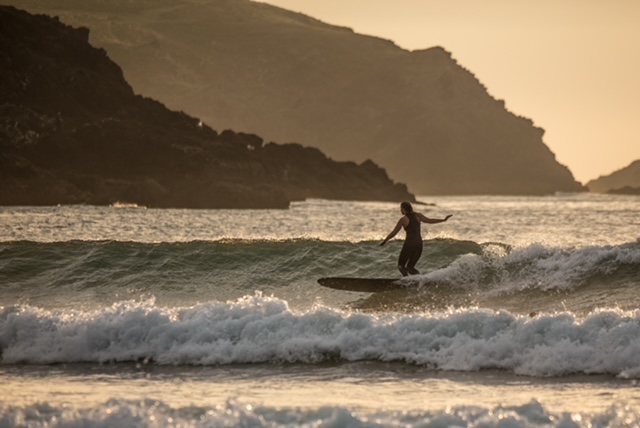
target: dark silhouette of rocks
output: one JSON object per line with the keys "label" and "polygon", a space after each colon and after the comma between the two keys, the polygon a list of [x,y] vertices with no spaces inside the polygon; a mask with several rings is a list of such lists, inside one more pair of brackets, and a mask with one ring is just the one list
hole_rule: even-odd
{"label": "dark silhouette of rocks", "polygon": [[[294,144],[263,144],[262,138],[256,135],[228,130],[220,133],[184,113],[172,111],[159,102],[135,94],[123,76],[122,70],[108,58],[105,50],[94,48],[88,43],[89,29],[73,28],[45,15],[34,16],[11,7],[0,7],[0,205],[105,204],[128,202],[153,207],[222,208],[285,208],[293,200],[312,198],[399,201],[404,199],[415,200],[404,185],[391,182],[385,171],[369,160],[361,164],[333,161],[316,149]],[[217,96],[212,102],[223,103],[224,99]]]}
{"label": "dark silhouette of rocks", "polygon": [[626,186],[624,187],[610,190],[606,193],[610,194],[629,195],[640,195],[640,187],[636,187]]}
{"label": "dark silhouette of rocks", "polygon": [[640,160],[636,160],[626,167],[609,174],[590,181],[586,185],[590,192],[599,193],[626,194],[640,194]]}
{"label": "dark silhouette of rocks", "polygon": [[306,16],[249,0],[138,0],[113,0],[108,2],[92,0],[15,0],[17,4],[42,12],[60,15],[63,21],[92,28],[92,43],[105,48],[120,65],[137,92],[159,99],[170,107],[187,112],[220,129],[242,129],[275,141],[297,141],[320,149],[334,159],[361,162],[368,158],[385,168],[393,179],[406,183],[415,194],[545,194],[585,190],[566,167],[559,164],[542,139],[544,131],[527,119],[508,112],[503,101],[492,98],[473,74],[455,62],[450,53],[439,47],[409,52],[385,40],[356,34],[350,29],[328,25]]}

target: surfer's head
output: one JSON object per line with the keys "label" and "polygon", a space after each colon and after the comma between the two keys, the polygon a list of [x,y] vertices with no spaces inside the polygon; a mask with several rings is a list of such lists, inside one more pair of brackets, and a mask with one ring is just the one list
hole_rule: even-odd
{"label": "surfer's head", "polygon": [[409,214],[413,212],[413,208],[410,202],[406,201],[405,201],[400,204],[401,210],[403,214]]}

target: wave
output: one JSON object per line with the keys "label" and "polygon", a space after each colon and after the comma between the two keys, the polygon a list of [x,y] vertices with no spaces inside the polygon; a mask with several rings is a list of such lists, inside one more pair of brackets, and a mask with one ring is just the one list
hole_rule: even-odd
{"label": "wave", "polygon": [[[75,241],[54,243],[18,242],[0,244],[0,305],[27,303],[49,306],[43,302],[49,299],[55,305],[107,304],[151,294],[164,303],[174,300],[180,306],[204,301],[235,299],[258,290],[276,295],[290,301],[303,295],[311,305],[318,294],[316,280],[323,276],[397,277],[396,260],[401,241],[393,241],[383,248],[376,242],[330,242],[302,239],[279,241],[201,241],[157,244],[105,241]],[[401,310],[408,311],[477,305],[523,313],[571,310],[581,314],[603,307],[638,308],[637,289],[640,284],[640,241],[608,246],[588,246],[576,248],[553,247],[535,243],[515,248],[499,243],[479,243],[447,239],[425,240],[423,256],[418,267],[425,273],[412,279],[419,284],[426,284],[415,291],[372,296],[354,303],[353,308],[377,310]]]}
{"label": "wave", "polygon": [[[327,242],[315,240],[259,241],[231,240],[227,241],[152,244],[108,241],[74,241],[59,243],[40,243],[25,241],[0,244],[0,275],[3,283],[37,277],[45,273],[52,281],[51,286],[72,283],[78,278],[86,287],[101,281],[107,283],[133,275],[146,276],[162,271],[165,279],[172,275],[183,280],[213,271],[238,273],[262,271],[264,275],[285,276],[294,274],[318,277],[330,274],[374,277],[398,275],[395,266],[400,241],[389,243],[392,249],[388,250],[377,247],[378,242]],[[430,272],[415,279],[421,280],[438,281],[465,287],[473,285],[507,285],[514,289],[537,288],[544,290],[561,290],[582,285],[595,277],[620,275],[620,279],[626,279],[640,267],[640,240],[620,245],[573,248],[551,247],[536,243],[517,248],[498,243],[479,243],[447,239],[426,240],[419,268]]]}
{"label": "wave", "polygon": [[[273,292],[299,283],[314,284],[319,277],[336,274],[362,276],[398,276],[395,266],[396,250],[384,251],[375,243],[326,242],[313,240],[261,241],[232,240],[228,241],[148,244],[144,243],[106,241],[74,241],[58,243],[39,243],[26,241],[0,244],[0,288],[6,296],[15,298],[4,302],[25,301],[33,296],[46,294],[63,295],[70,301],[77,301],[83,295],[94,297],[98,294],[126,296],[132,298],[150,292],[158,297],[170,294],[177,299],[191,295],[193,301],[201,301],[213,298],[233,298],[258,290]],[[426,245],[434,247],[435,260],[443,266],[454,260],[456,256],[477,248],[477,244],[449,241]]]}
{"label": "wave", "polygon": [[4,426],[21,426],[28,420],[30,426],[71,426],[75,427],[90,426],[189,426],[198,427],[221,426],[248,426],[261,427],[284,426],[343,426],[364,427],[447,426],[480,426],[485,427],[524,426],[530,427],[603,426],[637,426],[640,422],[640,414],[630,407],[613,406],[599,414],[558,412],[549,410],[536,399],[522,405],[512,406],[502,405],[491,408],[476,406],[456,406],[445,410],[401,412],[378,411],[372,414],[357,412],[345,407],[331,406],[310,409],[296,408],[278,408],[244,403],[237,400],[229,400],[225,405],[213,407],[192,406],[184,407],[173,407],[161,401],[146,399],[138,401],[112,399],[104,403],[88,408],[73,408],[42,403],[20,407],[0,405],[0,424]]}
{"label": "wave", "polygon": [[640,241],[609,246],[588,246],[577,248],[552,247],[539,244],[531,244],[525,247],[511,248],[501,244],[481,244],[481,253],[470,253],[459,256],[448,265],[420,276],[416,280],[425,285],[417,296],[399,296],[391,303],[387,298],[375,296],[357,307],[366,308],[384,306],[388,309],[413,309],[424,307],[470,306],[474,305],[498,309],[503,308],[520,313],[570,311],[583,314],[602,308],[618,307],[631,310],[639,307],[638,290],[640,286]]}
{"label": "wave", "polygon": [[159,307],[152,300],[141,302],[123,302],[98,310],[48,310],[27,306],[5,307],[0,313],[0,346],[2,364],[46,364],[69,363],[144,362],[166,365],[225,365],[232,364],[353,362],[358,361],[395,362],[423,366],[436,370],[475,371],[495,369],[536,377],[564,376],[570,374],[605,374],[628,378],[640,378],[640,361],[637,357],[640,332],[640,311],[601,310],[580,318],[570,313],[549,314],[532,317],[485,309],[466,309],[408,314],[372,314],[344,311],[321,306],[302,312],[291,310],[286,301],[257,294],[234,301],[210,303],[178,308]]}

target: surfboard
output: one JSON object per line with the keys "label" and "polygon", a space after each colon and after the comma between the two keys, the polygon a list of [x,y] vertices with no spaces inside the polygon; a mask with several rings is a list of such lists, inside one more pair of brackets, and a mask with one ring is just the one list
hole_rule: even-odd
{"label": "surfboard", "polygon": [[416,285],[410,282],[402,281],[401,278],[367,278],[345,277],[326,277],[318,279],[318,283],[323,286],[334,289],[349,291],[375,293],[397,290],[409,289]]}

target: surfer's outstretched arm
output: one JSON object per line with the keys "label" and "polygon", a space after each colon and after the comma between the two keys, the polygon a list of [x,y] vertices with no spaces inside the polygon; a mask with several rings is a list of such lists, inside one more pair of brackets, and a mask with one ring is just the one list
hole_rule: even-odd
{"label": "surfer's outstretched arm", "polygon": [[420,213],[416,213],[421,222],[433,224],[444,222],[446,222],[453,215],[448,215],[443,219],[434,219],[427,217]]}

